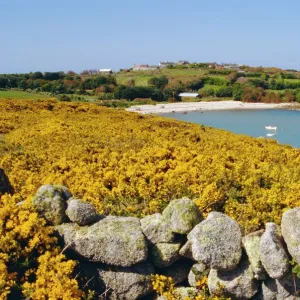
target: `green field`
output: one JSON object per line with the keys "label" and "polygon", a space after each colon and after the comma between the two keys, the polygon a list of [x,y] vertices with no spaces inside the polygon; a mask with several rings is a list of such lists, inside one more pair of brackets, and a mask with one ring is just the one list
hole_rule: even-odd
{"label": "green field", "polygon": [[205,75],[207,71],[203,69],[171,69],[166,68],[162,69],[147,71],[138,71],[124,72],[120,72],[116,74],[116,79],[118,84],[125,84],[129,80],[135,80],[135,86],[148,86],[148,81],[151,77],[156,76],[164,75],[168,77],[170,85],[176,85],[180,82],[188,82],[196,79]]}
{"label": "green field", "polygon": [[284,82],[298,83],[300,82],[300,81],[299,77],[298,79],[284,79]]}
{"label": "green field", "polygon": [[135,85],[140,86],[146,86],[148,85],[148,81],[151,77],[155,76],[160,75],[160,72],[152,71],[132,71],[127,73],[121,72],[117,74],[116,75],[116,79],[118,84],[126,84],[126,82],[130,80],[134,80],[135,81]]}
{"label": "green field", "polygon": [[16,91],[8,90],[6,91],[0,90],[0,99],[28,99],[28,100],[32,99],[33,100],[37,100],[41,99],[41,100],[53,98],[47,95],[41,94],[31,93],[20,91]]}

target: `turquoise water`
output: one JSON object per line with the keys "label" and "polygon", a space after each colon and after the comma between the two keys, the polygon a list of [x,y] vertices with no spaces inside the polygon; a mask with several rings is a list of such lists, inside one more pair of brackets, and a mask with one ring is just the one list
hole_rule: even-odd
{"label": "turquoise water", "polygon": [[[263,137],[275,139],[282,144],[288,144],[298,148],[300,147],[300,111],[284,110],[229,110],[225,111],[218,111],[190,112],[186,114],[176,113],[164,114],[164,116],[190,122],[227,130],[237,134],[245,134],[254,137]],[[277,131],[274,132],[265,130],[265,125],[277,126]],[[265,135],[269,133],[275,133],[275,135],[271,137]]]}

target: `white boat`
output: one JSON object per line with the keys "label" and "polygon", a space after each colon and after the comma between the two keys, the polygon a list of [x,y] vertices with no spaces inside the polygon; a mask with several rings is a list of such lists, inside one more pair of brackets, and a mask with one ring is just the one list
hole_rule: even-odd
{"label": "white boat", "polygon": [[264,129],[269,130],[275,130],[276,131],[277,130],[277,126],[272,126],[268,125],[264,127],[266,128]]}
{"label": "white boat", "polygon": [[270,133],[266,134],[267,137],[271,137],[275,135],[275,133]]}

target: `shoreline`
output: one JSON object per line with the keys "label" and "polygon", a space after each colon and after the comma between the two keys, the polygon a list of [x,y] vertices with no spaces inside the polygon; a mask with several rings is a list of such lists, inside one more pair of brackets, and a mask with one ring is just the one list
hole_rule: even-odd
{"label": "shoreline", "polygon": [[150,105],[136,105],[126,109],[127,111],[132,112],[137,112],[141,114],[154,114],[175,113],[179,112],[184,113],[196,111],[226,110],[245,110],[252,109],[256,110],[265,109],[275,109],[290,108],[296,105],[293,103],[247,103],[239,101],[228,100],[226,101],[197,102],[183,102],[162,104]]}

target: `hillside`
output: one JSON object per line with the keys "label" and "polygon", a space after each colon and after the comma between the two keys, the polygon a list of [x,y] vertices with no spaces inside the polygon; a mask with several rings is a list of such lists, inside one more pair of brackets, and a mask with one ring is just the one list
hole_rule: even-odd
{"label": "hillside", "polygon": [[199,97],[193,101],[203,101],[231,99],[247,102],[300,102],[300,73],[295,70],[283,70],[276,68],[255,68],[247,66],[235,67],[235,69],[214,69],[202,64],[191,64],[189,65],[172,65],[165,68],[148,70],[135,70],[129,69],[110,74],[103,74],[95,70],[85,71],[80,74],[71,71],[67,72],[38,72],[23,74],[0,74],[0,98],[19,98],[28,99],[44,99],[48,97],[54,97],[62,101],[77,101],[96,102],[106,106],[130,106],[134,100],[142,104],[149,101],[162,102],[170,102],[185,101],[186,99],[178,97],[181,92],[198,92]]}
{"label": "hillside", "polygon": [[41,184],[52,183],[67,185],[75,195],[94,204],[99,212],[107,214],[128,215],[135,215],[139,216],[161,211],[171,199],[182,196],[191,196],[205,213],[214,210],[225,212],[239,222],[246,233],[258,229],[267,221],[279,222],[284,208],[300,205],[298,193],[300,176],[299,167],[299,150],[277,144],[276,142],[235,135],[228,132],[154,116],[143,116],[133,113],[99,107],[95,105],[73,103],[69,104],[52,101],[36,102],[2,100],[0,104],[0,114],[5,117],[1,119],[0,132],[2,136],[0,164],[7,173],[16,192],[23,199],[32,196]]}
{"label": "hillside", "polygon": [[[87,274],[77,261],[71,260],[64,253],[69,246],[63,246],[51,226],[47,226],[45,219],[38,215],[31,201],[34,194],[45,192],[47,197],[56,195],[40,187],[45,184],[61,184],[67,186],[74,197],[93,204],[97,212],[105,215],[134,216],[141,217],[163,211],[172,199],[188,196],[205,217],[212,211],[223,212],[238,222],[244,235],[264,227],[265,222],[280,223],[283,212],[289,208],[300,206],[300,169],[300,151],[289,146],[279,145],[274,141],[235,135],[225,131],[154,116],[146,116],[84,103],[64,103],[51,100],[40,101],[30,100],[0,100],[0,160],[0,164],[9,178],[14,195],[0,195],[0,299],[22,299],[29,296],[33,299],[59,299],[95,299],[93,292],[89,291],[93,276]],[[169,279],[157,276],[154,283],[155,289],[160,290],[161,280]],[[8,181],[1,172],[1,180]]]}

